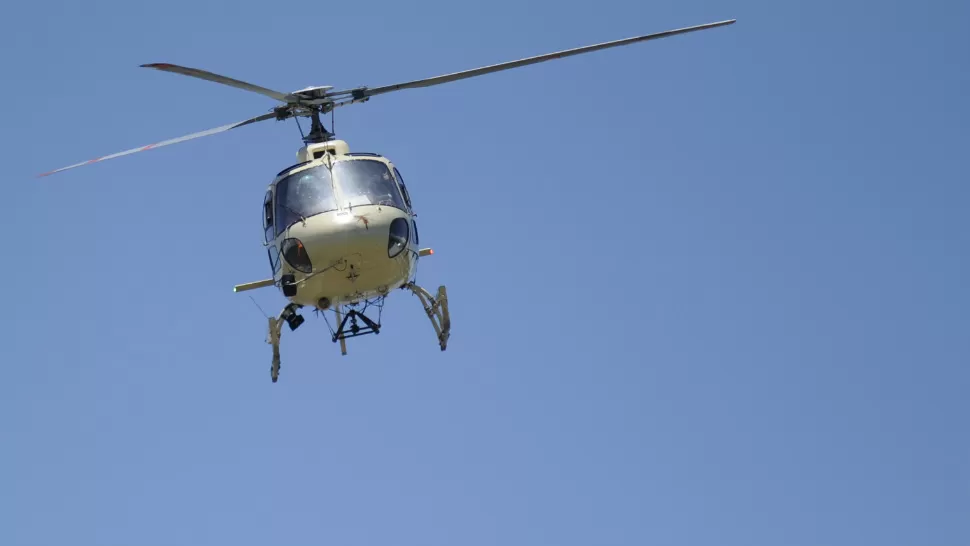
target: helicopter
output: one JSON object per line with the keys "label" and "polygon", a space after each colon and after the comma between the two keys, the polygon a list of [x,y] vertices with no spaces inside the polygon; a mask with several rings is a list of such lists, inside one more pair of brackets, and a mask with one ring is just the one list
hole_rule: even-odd
{"label": "helicopter", "polygon": [[[372,88],[362,87],[334,91],[333,86],[313,86],[285,93],[203,70],[165,63],[145,64],[141,67],[202,79],[269,97],[281,103],[266,113],[245,120],[78,163],[38,175],[46,176],[70,169],[215,134],[269,120],[284,121],[294,117],[304,143],[296,152],[296,163],[278,172],[266,189],[262,205],[263,238],[272,277],[234,286],[235,293],[276,286],[287,301],[280,313],[269,318],[266,342],[272,346],[271,382],[276,383],[281,369],[280,342],[284,323],[294,332],[305,320],[299,311],[305,308],[324,315],[334,343],[339,343],[342,356],[347,354],[346,339],[380,332],[384,300],[394,290],[406,290],[417,296],[434,329],[441,352],[445,351],[452,331],[446,287],[442,284],[433,295],[415,282],[419,258],[433,255],[433,249],[420,247],[414,206],[400,171],[391,160],[377,153],[351,151],[348,143],[325,128],[320,115],[332,114],[336,108],[369,101],[372,97],[406,89],[427,87],[589,52],[733,24],[733,19],[569,49],[439,76]],[[310,118],[310,129],[305,135],[299,121],[299,117]],[[334,312],[336,329],[327,320],[326,312]],[[366,314],[373,307],[379,315]]]}

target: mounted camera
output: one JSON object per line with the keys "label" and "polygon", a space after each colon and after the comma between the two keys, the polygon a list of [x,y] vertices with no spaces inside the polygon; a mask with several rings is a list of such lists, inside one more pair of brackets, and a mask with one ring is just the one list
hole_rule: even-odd
{"label": "mounted camera", "polygon": [[281,313],[280,317],[285,320],[291,331],[295,331],[306,320],[301,315],[297,314],[297,310],[302,306],[292,303],[285,307]]}

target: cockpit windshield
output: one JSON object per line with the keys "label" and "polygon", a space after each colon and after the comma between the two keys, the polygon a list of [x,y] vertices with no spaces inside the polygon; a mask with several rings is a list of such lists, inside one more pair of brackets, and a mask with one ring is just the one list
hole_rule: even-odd
{"label": "cockpit windshield", "polygon": [[391,206],[407,211],[407,208],[392,174],[385,163],[372,160],[346,160],[335,163],[333,172],[340,189],[342,205],[351,207],[369,204]]}
{"label": "cockpit windshield", "polygon": [[[279,235],[296,222],[300,222],[314,215],[335,210],[371,204],[388,206],[408,210],[394,177],[385,163],[372,160],[355,159],[334,162],[332,172],[323,164],[287,176],[276,184],[275,199],[275,234]],[[337,198],[334,193],[334,180],[338,187]]]}
{"label": "cockpit windshield", "polygon": [[326,166],[317,166],[312,168],[292,174],[276,184],[276,231],[278,235],[292,224],[317,214],[338,209],[334,195],[331,175]]}

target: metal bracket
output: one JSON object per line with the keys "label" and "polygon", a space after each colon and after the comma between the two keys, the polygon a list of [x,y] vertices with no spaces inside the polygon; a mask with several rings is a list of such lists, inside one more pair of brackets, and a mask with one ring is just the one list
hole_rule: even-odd
{"label": "metal bracket", "polygon": [[441,351],[445,351],[447,347],[447,343],[450,337],[450,332],[451,326],[447,295],[445,286],[438,287],[437,297],[434,297],[422,287],[411,281],[403,287],[409,290],[420,299],[425,311],[435,330]]}
{"label": "metal bracket", "polygon": [[[380,333],[381,326],[363,313],[352,308],[343,315],[338,308],[336,314],[338,322],[338,327],[336,331],[332,336],[332,341],[335,343],[340,340],[342,356],[347,354],[346,343],[346,339],[372,333],[376,335]],[[363,326],[357,324],[358,318],[365,323]],[[347,326],[348,320],[350,321],[350,327]]]}
{"label": "metal bracket", "polygon": [[[376,323],[364,314],[352,309],[343,316],[337,331],[332,337],[333,342],[337,342],[340,339],[345,339],[373,333],[380,334],[380,325]],[[356,319],[359,318],[365,323],[365,326],[359,326]],[[348,320],[352,321],[348,332],[345,328]]]}

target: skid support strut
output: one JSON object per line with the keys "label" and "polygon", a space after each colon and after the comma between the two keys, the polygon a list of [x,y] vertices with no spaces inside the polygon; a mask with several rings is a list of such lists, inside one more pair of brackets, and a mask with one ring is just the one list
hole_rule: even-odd
{"label": "skid support strut", "polygon": [[429,292],[417,284],[411,282],[403,286],[420,299],[425,311],[435,330],[441,351],[446,350],[451,328],[450,317],[446,290],[445,286],[439,286],[436,298],[429,293]]}
{"label": "skid support strut", "polygon": [[[342,336],[335,336],[333,337],[339,337],[341,353],[343,356],[347,356],[347,352],[346,339]],[[338,326],[343,324],[343,320],[339,305],[335,311],[335,313]]]}

